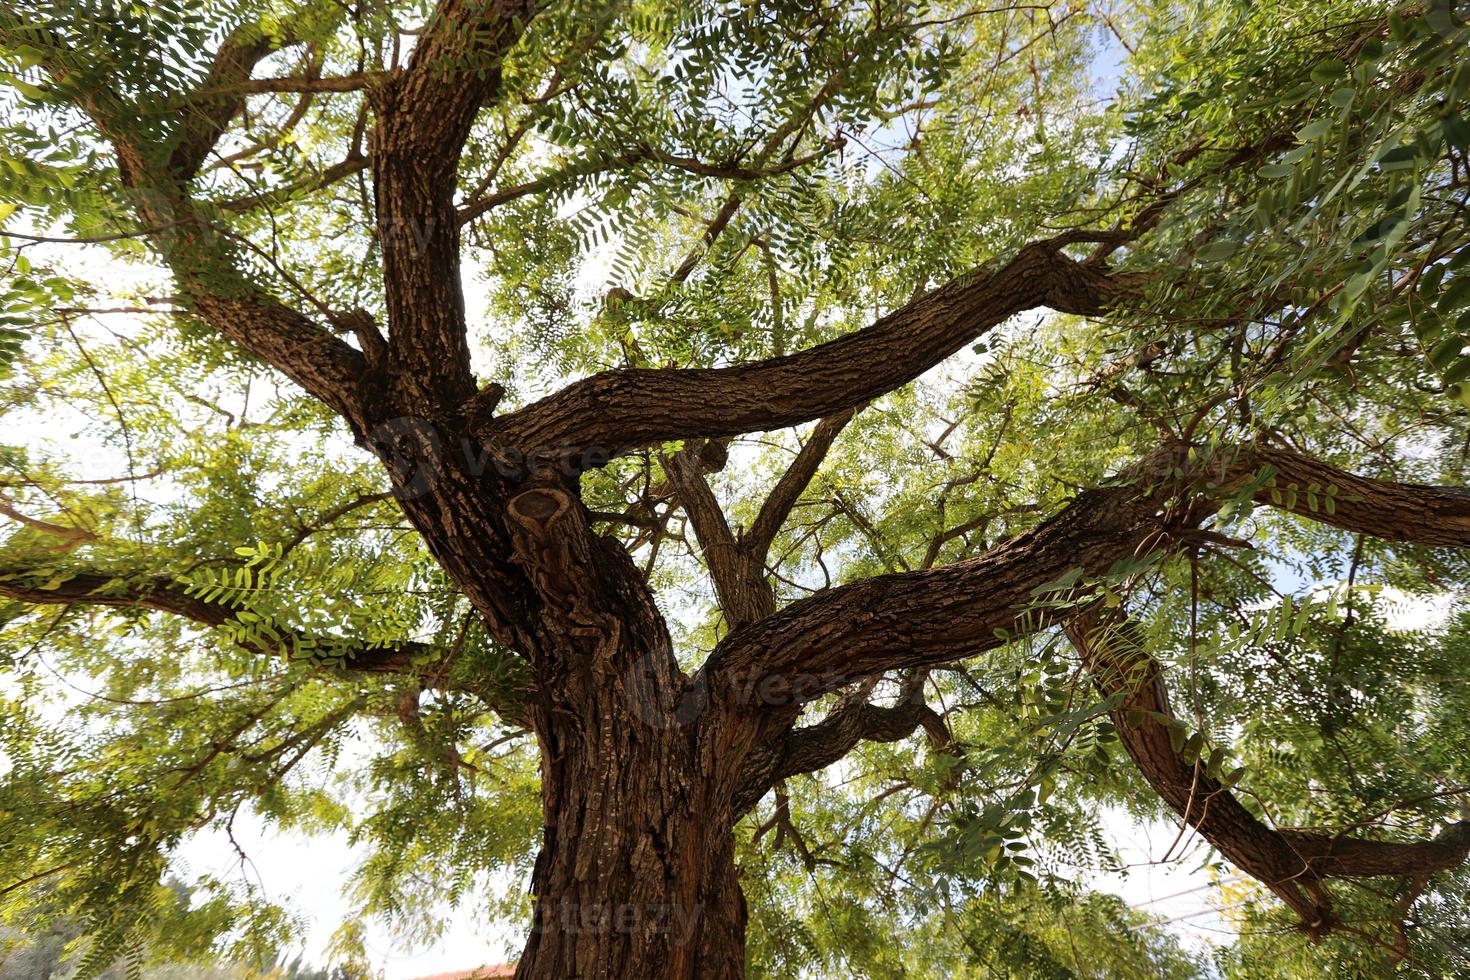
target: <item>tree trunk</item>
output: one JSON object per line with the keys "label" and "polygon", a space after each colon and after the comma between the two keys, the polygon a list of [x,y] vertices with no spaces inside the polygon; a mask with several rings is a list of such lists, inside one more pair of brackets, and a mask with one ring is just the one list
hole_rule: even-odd
{"label": "tree trunk", "polygon": [[619,543],[592,533],[580,501],[565,487],[533,486],[512,497],[506,509],[516,560],[530,580],[540,605],[533,655],[537,689],[529,712],[541,748],[544,838],[531,883],[536,906],[533,930],[516,973],[519,978],[737,978],[743,976],[745,909],[736,874],[730,802],[738,754],[719,744],[730,726],[717,722],[677,666],[666,625],[641,574]]}
{"label": "tree trunk", "polygon": [[594,532],[572,476],[549,467],[498,478],[458,440],[424,420],[398,419],[381,424],[367,439],[392,472],[400,501],[434,555],[480,612],[493,636],[525,658],[532,682],[514,717],[537,734],[541,758],[543,837],[531,884],[535,907],[531,934],[516,971],[520,980],[586,980],[634,978],[738,978],[744,975],[745,906],[735,870],[732,801],[751,729],[750,718],[710,705],[678,667],[665,621],[641,572],[621,544]]}
{"label": "tree trunk", "polygon": [[678,728],[658,729],[643,718],[614,709],[593,725],[567,724],[552,744],[543,738],[544,842],[533,873],[532,890],[536,906],[533,929],[515,975],[521,980],[566,980],[570,978],[738,978],[744,975],[745,907],[736,874],[728,806],[711,799],[711,780],[695,762],[694,737]]}

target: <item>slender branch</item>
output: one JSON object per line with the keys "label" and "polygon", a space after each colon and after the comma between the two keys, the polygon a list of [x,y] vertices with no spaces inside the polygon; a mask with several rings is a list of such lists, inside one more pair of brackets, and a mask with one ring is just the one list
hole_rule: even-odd
{"label": "slender branch", "polygon": [[[476,199],[458,209],[457,220],[462,225],[508,202],[530,194],[542,192],[576,178],[634,166],[640,163],[653,163],[705,177],[729,180],[751,181],[788,172],[810,163],[821,154],[812,154],[766,167],[751,167],[728,163],[711,163],[694,158],[666,153],[646,144],[627,153],[606,157],[577,160],[535,178]],[[727,204],[730,213],[725,215],[722,223],[728,223],[735,207]],[[705,236],[712,239],[719,231]]]}
{"label": "slender branch", "polygon": [[[207,601],[191,594],[168,578],[133,580],[96,572],[80,572],[64,577],[30,575],[23,569],[0,569],[0,597],[31,605],[73,605],[147,609],[176,615],[213,629],[236,622],[237,611],[226,603]],[[295,649],[313,646],[344,658],[346,668],[357,671],[396,673],[415,673],[414,662],[433,655],[437,648],[410,640],[393,644],[351,647],[337,638],[288,635],[273,643],[238,640],[240,647],[262,655],[292,659]]]}
{"label": "slender branch", "polygon": [[347,514],[365,506],[391,499],[393,495],[389,492],[376,492],[360,494],[326,511],[308,523],[303,523],[297,533],[282,546],[283,554],[291,552],[315,532],[329,525]]}
{"label": "slender branch", "polygon": [[17,510],[11,502],[4,495],[0,495],[0,514],[34,530],[62,538],[62,543],[57,546],[57,550],[69,550],[85,543],[97,540],[97,534],[84,528],[59,525],[30,517]]}
{"label": "slender branch", "polygon": [[215,207],[234,212],[244,212],[260,206],[280,203],[299,193],[312,191],[327,187],[349,176],[367,169],[369,162],[366,156],[353,153],[343,160],[311,175],[294,182],[257,193],[213,202]]}
{"label": "slender branch", "polygon": [[701,259],[728,226],[741,205],[743,198],[739,193],[730,193],[713,218],[707,223],[698,243],[685,256],[669,277],[670,283],[684,283],[698,265]]}
{"label": "slender branch", "polygon": [[849,410],[821,419],[791,465],[781,477],[761,507],[745,538],[745,545],[757,562],[763,563],[771,545],[799,498],[816,474],[835,440],[853,416],[853,411]]}

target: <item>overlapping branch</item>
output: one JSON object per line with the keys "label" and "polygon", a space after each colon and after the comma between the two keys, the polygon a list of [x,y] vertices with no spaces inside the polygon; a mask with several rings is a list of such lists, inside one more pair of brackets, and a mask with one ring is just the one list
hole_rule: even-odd
{"label": "overlapping branch", "polygon": [[[900,668],[937,665],[970,657],[1002,644],[1007,638],[1068,620],[1079,606],[1038,601],[1038,591],[1068,575],[1090,578],[1106,575],[1116,564],[1186,545],[1215,506],[1210,499],[1220,475],[1208,462],[1189,463],[1176,447],[1165,447],[1136,464],[1130,483],[1081,492],[1069,506],[1035,528],[972,559],[937,568],[879,576],[818,593],[727,636],[707,661],[699,677],[714,697],[755,709],[773,706],[760,693],[778,681],[782,692],[774,728],[761,738],[777,738],[795,716],[790,709],[861,678]],[[1449,513],[1463,498],[1459,489],[1365,480],[1286,450],[1247,448],[1234,455],[1226,476],[1243,480],[1256,471],[1253,461],[1267,460],[1282,474],[1306,476],[1344,488],[1335,507],[1292,508],[1314,519],[1354,529],[1393,528],[1396,539],[1442,544],[1446,534],[1441,524],[1419,519],[1426,512]],[[1264,488],[1259,495],[1265,504],[1286,505]]]}
{"label": "overlapping branch", "polygon": [[1105,574],[1116,563],[1163,548],[1204,518],[1207,510],[1196,505],[1175,506],[1164,492],[1129,485],[1085,491],[1050,520],[978,557],[938,568],[878,576],[838,587],[795,602],[762,621],[730,635],[716,649],[703,669],[713,695],[742,699],[744,692],[758,691],[770,676],[808,680],[800,688],[810,700],[860,677],[904,667],[931,666],[966,658],[1003,644],[1010,635],[1042,628],[1072,612],[1036,604],[1035,590],[1076,570],[1089,577]]}
{"label": "overlapping branch", "polygon": [[[1013,631],[1019,612],[1031,605],[1032,590],[1076,569],[1089,576],[1104,572],[1112,563],[1177,541],[1209,513],[1203,488],[1219,477],[1206,462],[1167,478],[1172,465],[1188,462],[1177,448],[1165,448],[1136,465],[1139,483],[1084,491],[1067,508],[1035,528],[978,557],[939,568],[874,577],[803,599],[751,628],[732,635],[713,653],[708,669],[740,675],[842,668],[848,676],[957,659],[999,644],[995,630]],[[1470,497],[1464,489],[1368,480],[1282,448],[1246,447],[1231,457],[1226,479],[1247,480],[1264,463],[1277,468],[1277,486],[1258,489],[1256,499],[1324,523],[1402,541],[1470,546],[1466,531]],[[1305,485],[1294,499],[1280,490],[1287,477],[1318,487],[1316,509],[1309,505]],[[1035,630],[1056,616],[1041,610],[1028,624]],[[1330,507],[1325,502],[1328,485],[1339,488]]]}
{"label": "overlapping branch", "polygon": [[900,693],[898,703],[888,707],[869,702],[872,684],[860,685],[854,696],[838,704],[827,716],[815,724],[790,730],[785,735],[755,748],[748,758],[734,800],[733,812],[738,816],[748,812],[772,786],[792,776],[819,771],[844,758],[863,741],[884,743],[900,741],[923,729],[932,747],[939,749],[951,743],[951,736],[942,716],[921,697],[924,672],[916,672]]}
{"label": "overlapping branch", "polygon": [[459,208],[456,218],[462,225],[512,200],[556,187],[574,178],[650,163],[668,167],[698,176],[728,180],[750,181],[789,172],[807,165],[827,151],[823,150],[764,167],[747,166],[736,163],[710,162],[687,156],[669,153],[645,144],[625,153],[604,157],[571,161],[566,165],[521,183],[504,188],[479,198]]}
{"label": "overlapping branch", "polygon": [[740,537],[732,533],[721,507],[704,477],[703,455],[694,446],[663,458],[664,466],[693,528],[710,573],[722,611],[732,629],[762,620],[776,611],[776,596],[765,576],[765,563],[771,544],[791,510],[816,473],[834,441],[853,414],[849,410],[821,420],[763,504],[749,532]]}

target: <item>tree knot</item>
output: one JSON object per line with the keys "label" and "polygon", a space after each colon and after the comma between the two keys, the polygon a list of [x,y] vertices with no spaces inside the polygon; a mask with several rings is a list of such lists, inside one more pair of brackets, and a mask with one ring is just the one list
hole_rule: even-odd
{"label": "tree knot", "polygon": [[508,505],[508,512],[515,521],[533,535],[540,536],[571,509],[572,500],[565,490],[549,487],[534,487],[524,491],[512,498]]}

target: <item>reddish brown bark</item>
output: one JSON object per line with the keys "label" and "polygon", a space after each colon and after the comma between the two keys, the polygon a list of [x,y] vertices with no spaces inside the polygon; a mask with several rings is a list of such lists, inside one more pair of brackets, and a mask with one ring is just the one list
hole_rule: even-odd
{"label": "reddish brown bark", "polygon": [[1255,494],[1257,502],[1286,509],[1302,517],[1380,539],[1444,547],[1470,547],[1470,489],[1402,483],[1362,477],[1328,465],[1297,452],[1277,447],[1257,446],[1241,452],[1231,472],[1245,478],[1269,465],[1275,472],[1274,480]]}
{"label": "reddish brown bark", "polygon": [[1013,315],[1042,306],[1075,313],[1100,313],[1122,289],[1104,265],[1075,262],[1050,243],[1040,242],[1021,249],[1012,260],[994,270],[979,269],[942,286],[859,331],[799,353],[734,367],[715,369],[644,369],[611,371],[576,382],[553,395],[492,421],[483,431],[489,439],[527,452],[561,450],[572,456],[594,446],[606,457],[639,446],[675,439],[711,438],[785,427],[851,409],[908,382]]}

